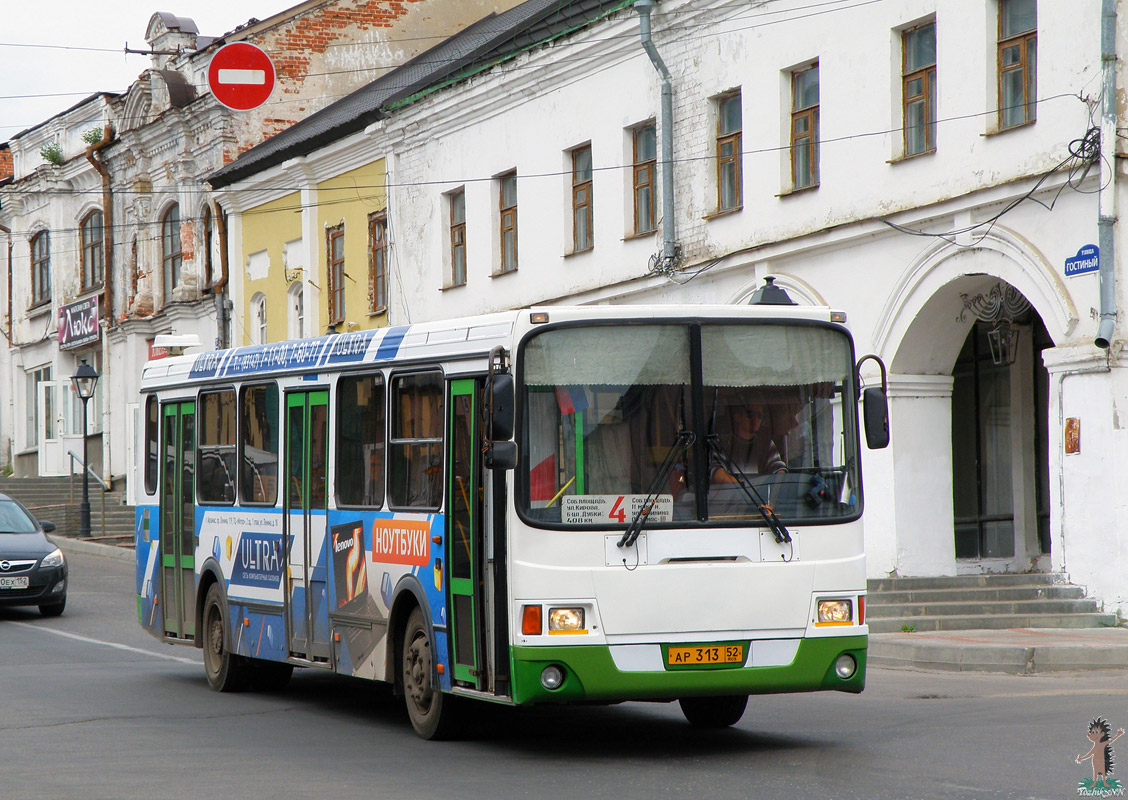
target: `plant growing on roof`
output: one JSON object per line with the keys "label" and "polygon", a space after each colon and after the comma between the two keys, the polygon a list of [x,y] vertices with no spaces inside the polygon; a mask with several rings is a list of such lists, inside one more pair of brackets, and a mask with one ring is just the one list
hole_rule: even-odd
{"label": "plant growing on roof", "polygon": [[89,146],[97,145],[101,140],[103,136],[103,127],[95,127],[83,133],[81,139]]}
{"label": "plant growing on roof", "polygon": [[46,162],[57,165],[62,164],[64,160],[62,148],[58,141],[52,141],[43,145],[39,151],[41,156]]}

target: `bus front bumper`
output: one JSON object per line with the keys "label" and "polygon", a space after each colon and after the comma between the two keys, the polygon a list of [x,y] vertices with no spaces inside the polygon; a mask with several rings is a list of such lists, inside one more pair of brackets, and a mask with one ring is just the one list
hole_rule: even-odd
{"label": "bus front bumper", "polygon": [[[631,700],[666,701],[684,697],[827,691],[862,692],[865,684],[867,636],[811,638],[801,640],[794,659],[788,665],[646,671],[622,671],[616,665],[606,645],[560,646],[513,646],[514,702],[519,705],[547,703],[610,702]],[[836,663],[842,655],[849,655],[857,666],[852,675],[843,679],[836,670]],[[549,667],[557,667],[563,678],[558,687],[549,690],[542,682],[542,676]]]}

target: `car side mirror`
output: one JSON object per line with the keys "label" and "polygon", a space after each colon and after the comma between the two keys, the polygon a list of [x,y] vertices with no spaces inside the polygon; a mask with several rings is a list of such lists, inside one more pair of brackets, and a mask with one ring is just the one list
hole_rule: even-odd
{"label": "car side mirror", "polygon": [[485,466],[489,469],[496,470],[512,470],[517,464],[517,447],[514,441],[497,441],[490,443],[487,447],[484,457]]}
{"label": "car side mirror", "polygon": [[46,533],[52,532],[56,530],[56,525],[52,522],[44,520],[40,520],[40,525],[41,529]]}
{"label": "car side mirror", "polygon": [[513,437],[514,423],[514,383],[512,375],[505,373],[496,373],[491,376],[487,387],[486,400],[489,405],[488,413],[491,424],[489,432],[492,441],[497,442],[508,440]]}

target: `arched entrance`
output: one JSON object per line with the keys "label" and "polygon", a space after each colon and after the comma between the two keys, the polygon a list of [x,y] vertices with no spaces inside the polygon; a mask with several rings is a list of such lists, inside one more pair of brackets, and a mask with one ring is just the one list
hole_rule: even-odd
{"label": "arched entrance", "polygon": [[[889,367],[892,434],[890,536],[872,548],[879,568],[903,575],[944,575],[990,571],[1022,571],[1051,569],[1048,441],[1054,440],[1048,415],[1049,382],[1041,351],[1068,336],[1078,319],[1063,283],[1046,261],[1017,238],[998,228],[972,247],[938,242],[907,267],[887,298],[874,334],[874,343]],[[997,318],[982,322],[983,299],[1008,292],[1021,310],[1011,309],[1006,318],[1014,336],[1002,358],[998,352]]]}

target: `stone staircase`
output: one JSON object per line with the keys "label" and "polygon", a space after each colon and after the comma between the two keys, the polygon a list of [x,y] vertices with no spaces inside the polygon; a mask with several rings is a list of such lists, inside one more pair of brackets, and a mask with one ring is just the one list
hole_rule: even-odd
{"label": "stone staircase", "polygon": [[[55,535],[78,537],[82,484],[80,476],[65,477],[0,478],[0,492],[13,497],[23,503],[38,519],[52,521],[57,527]],[[130,548],[134,545],[135,507],[125,505],[125,479],[119,479],[108,493],[94,480],[89,485],[91,540]]]}
{"label": "stone staircase", "polygon": [[1084,598],[1084,588],[1069,583],[1067,575],[1059,573],[966,575],[950,577],[887,578],[868,581],[866,620],[872,633],[917,632],[1028,628],[1097,628],[1117,625],[1116,614],[1102,613],[1096,600]]}

